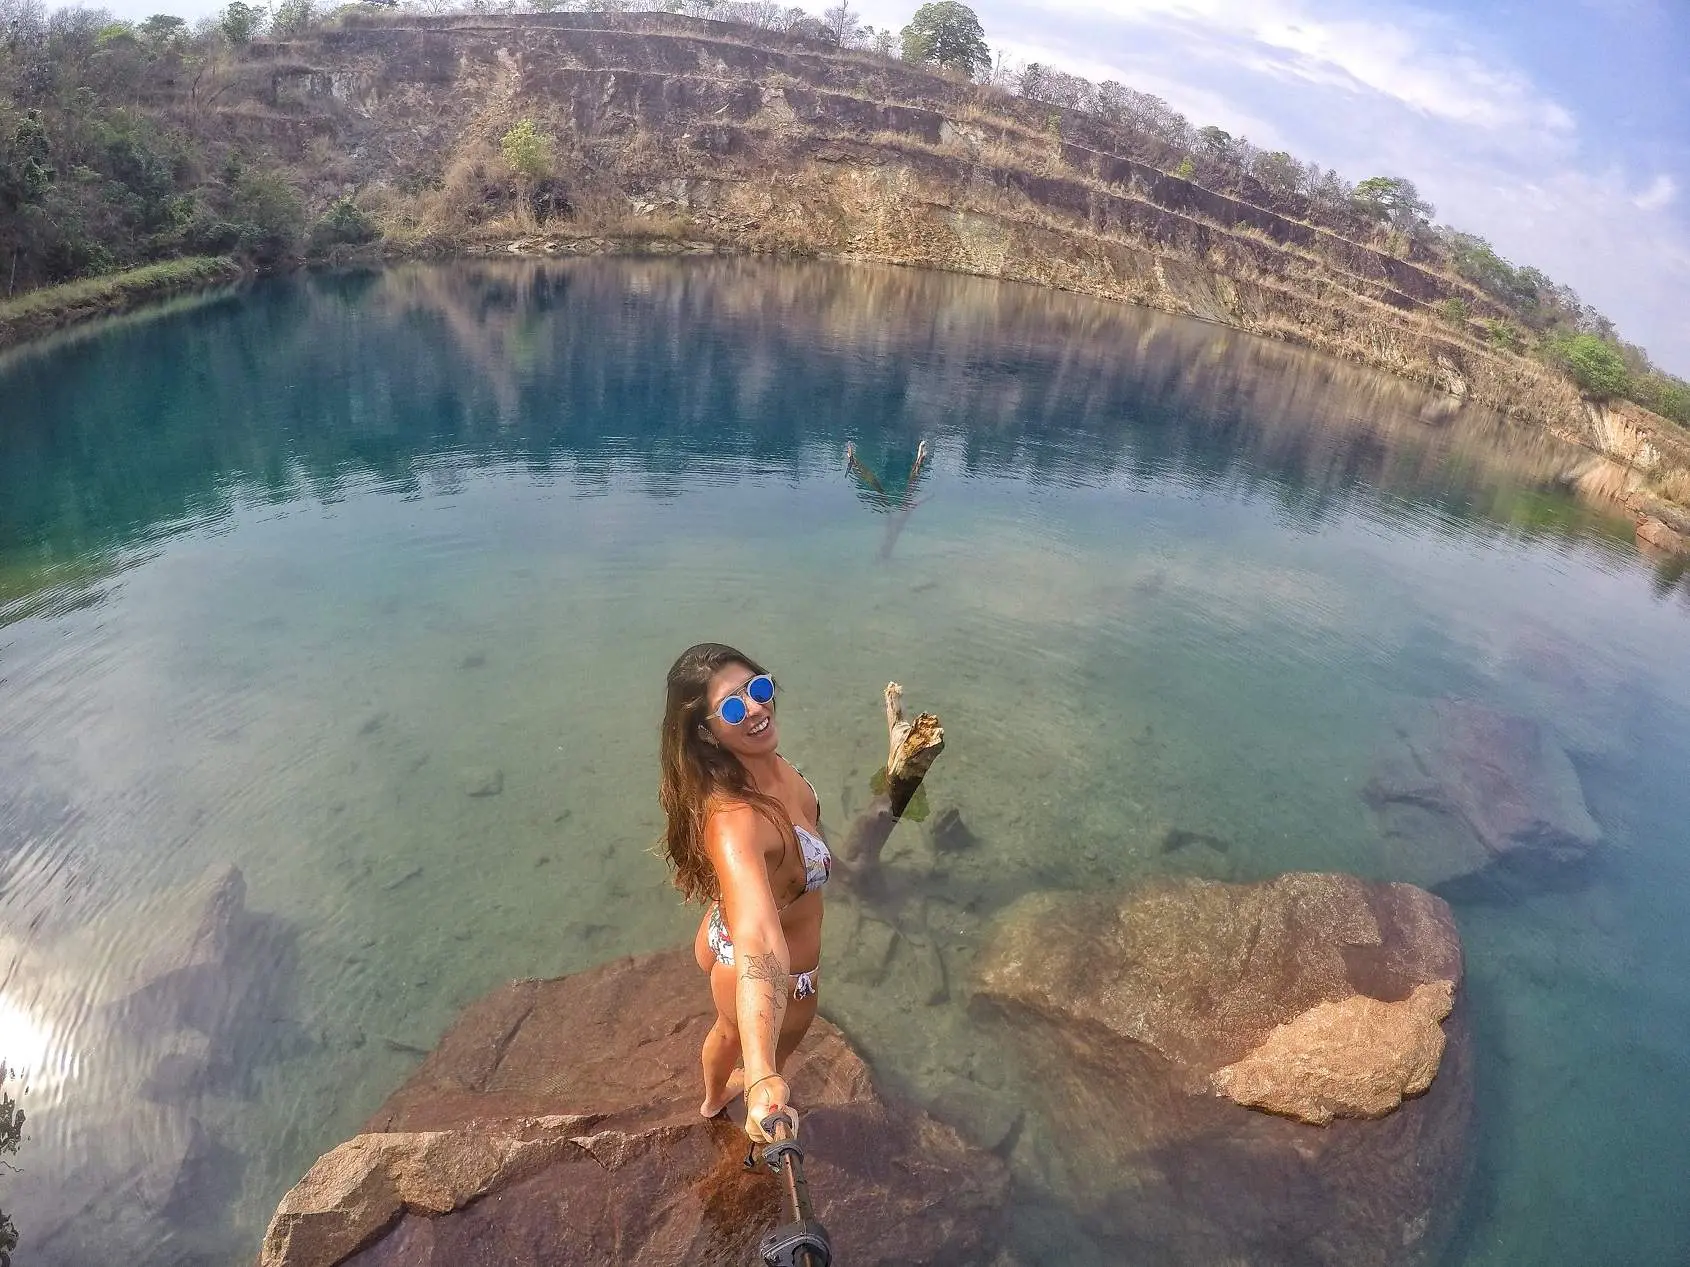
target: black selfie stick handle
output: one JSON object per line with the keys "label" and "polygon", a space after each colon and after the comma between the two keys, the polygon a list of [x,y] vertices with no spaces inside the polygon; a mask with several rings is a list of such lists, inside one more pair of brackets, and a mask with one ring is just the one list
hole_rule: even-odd
{"label": "black selfie stick handle", "polygon": [[762,1157],[782,1180],[783,1223],[762,1239],[760,1249],[765,1267],[831,1267],[831,1245],[825,1229],[815,1218],[802,1168],[803,1153],[793,1136],[791,1120],[783,1114],[774,1114],[761,1125],[774,1142],[765,1146]]}

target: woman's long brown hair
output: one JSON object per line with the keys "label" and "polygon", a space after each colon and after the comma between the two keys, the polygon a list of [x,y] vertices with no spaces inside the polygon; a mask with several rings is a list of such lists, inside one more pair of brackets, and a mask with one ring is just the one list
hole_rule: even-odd
{"label": "woman's long brown hair", "polygon": [[702,643],[684,650],[668,672],[665,710],[660,733],[660,802],[666,816],[665,849],[675,883],[687,900],[719,900],[719,882],[704,845],[704,830],[710,811],[732,801],[747,804],[776,826],[785,844],[796,844],[790,816],[778,800],[755,789],[744,766],[732,753],[705,737],[709,682],[722,667],[735,663],[758,675],[767,671],[740,651],[719,643]]}

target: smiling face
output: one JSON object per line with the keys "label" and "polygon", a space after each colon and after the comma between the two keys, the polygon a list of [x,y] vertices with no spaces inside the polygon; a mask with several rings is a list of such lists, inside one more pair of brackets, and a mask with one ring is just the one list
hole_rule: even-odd
{"label": "smiling face", "polygon": [[704,724],[719,745],[739,758],[766,755],[776,750],[778,738],[773,699],[766,704],[759,703],[742,693],[746,684],[758,674],[744,663],[728,663],[712,674],[707,693],[707,711],[713,714],[719,711],[724,700],[738,693],[746,708],[745,720],[738,725],[728,725],[717,716],[712,716]]}

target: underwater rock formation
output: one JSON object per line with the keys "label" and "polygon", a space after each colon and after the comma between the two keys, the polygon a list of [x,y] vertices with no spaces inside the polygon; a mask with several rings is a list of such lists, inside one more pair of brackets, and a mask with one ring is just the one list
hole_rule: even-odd
{"label": "underwater rock formation", "polygon": [[1387,843],[1386,872],[1397,879],[1439,888],[1451,897],[1492,881],[1543,888],[1577,879],[1601,841],[1602,831],[1588,811],[1578,774],[1554,735],[1540,723],[1458,699],[1439,699],[1426,704],[1401,722],[1362,794],[1380,816]]}
{"label": "underwater rock formation", "polygon": [[[1088,1233],[1129,1262],[1396,1265],[1434,1262],[1449,1236],[1467,1171],[1471,1097],[1469,1044],[1458,1001],[1463,958],[1447,904],[1421,889],[1330,874],[1290,874],[1260,884],[1167,880],[1115,894],[1036,893],[1008,907],[977,960],[977,1011],[1000,1022],[1028,1066],[1030,1095],[1054,1129],[1055,1185],[1076,1205]],[[1431,1034],[1450,1002],[1457,1003],[1435,1040]],[[1315,1126],[1277,1113],[1332,1123]]]}
{"label": "underwater rock formation", "polygon": [[[779,1195],[770,1173],[745,1173],[746,1136],[728,1121],[699,1119],[698,1049],[715,1013],[688,949],[620,960],[567,978],[511,983],[470,1004],[415,1073],[366,1124],[364,1133],[326,1154],[280,1204],[264,1241],[261,1267],[409,1267],[491,1261],[514,1267],[627,1262],[656,1265],[744,1264],[776,1219]],[[787,1071],[802,1118],[806,1175],[819,1217],[830,1230],[837,1260],[857,1265],[921,1262],[986,1263],[998,1250],[1008,1183],[1005,1165],[922,1112],[889,1105],[875,1090],[866,1067],[837,1029],[819,1018]]]}

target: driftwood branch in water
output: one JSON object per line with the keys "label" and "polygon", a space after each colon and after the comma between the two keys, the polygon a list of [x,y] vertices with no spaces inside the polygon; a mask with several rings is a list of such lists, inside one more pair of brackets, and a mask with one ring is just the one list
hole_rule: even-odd
{"label": "driftwood branch in water", "polygon": [[876,493],[885,496],[885,490],[877,476],[857,457],[854,442],[847,442],[845,452],[847,472],[862,481]]}
{"label": "driftwood branch in water", "polygon": [[884,699],[889,738],[888,760],[884,772],[884,787],[852,824],[839,855],[848,876],[857,887],[867,889],[879,888],[879,859],[883,847],[944,745],[944,732],[936,715],[926,712],[906,721],[902,704],[903,688],[894,681],[885,688]]}

